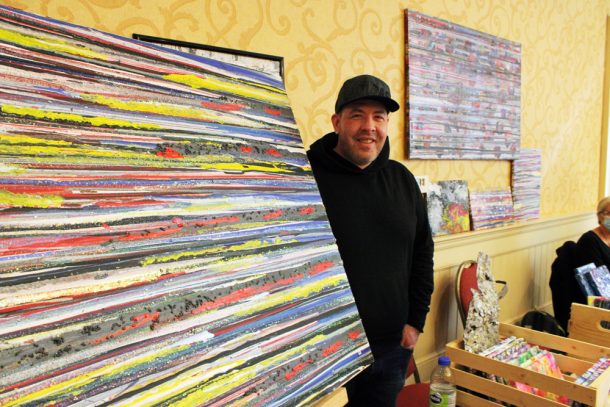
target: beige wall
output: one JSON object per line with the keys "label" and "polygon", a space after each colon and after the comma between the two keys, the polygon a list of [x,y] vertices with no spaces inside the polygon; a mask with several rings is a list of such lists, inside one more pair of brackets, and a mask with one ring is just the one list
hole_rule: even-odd
{"label": "beige wall", "polygon": [[[5,0],[2,3],[37,13],[127,36],[139,33],[284,56],[287,89],[303,139],[307,145],[331,129],[329,119],[337,90],[345,77],[364,72],[380,75],[389,82],[396,97],[404,99],[404,9],[409,8],[511,40],[522,44],[522,147],[543,148],[542,215],[548,217],[593,210],[598,198],[600,143],[605,30],[608,0],[346,0],[340,1],[308,0]],[[429,175],[432,180],[467,179],[471,188],[510,185],[510,164],[506,161],[406,161],[407,166],[417,175]],[[404,108],[391,119],[391,138],[394,158],[404,160]]]}
{"label": "beige wall", "polygon": [[[435,268],[436,288],[424,335],[416,351],[425,378],[445,343],[461,334],[453,293],[454,274],[458,264],[484,250],[492,255],[492,269],[496,277],[510,281],[509,295],[502,301],[501,320],[514,320],[533,307],[550,307],[548,276],[555,249],[564,240],[577,237],[596,222],[592,213],[598,198],[606,17],[610,8],[610,0],[322,0],[5,0],[0,2],[36,13],[126,36],[138,33],[278,55],[285,57],[286,86],[304,142],[308,145],[331,128],[329,118],[339,86],[346,77],[365,72],[381,76],[389,82],[396,97],[404,100],[404,9],[409,8],[521,43],[522,49],[522,146],[543,149],[542,220],[498,230],[467,233],[436,239]],[[473,188],[510,185],[510,164],[506,161],[403,161],[416,175],[430,175],[432,180],[466,179]],[[394,159],[404,160],[404,108],[391,117],[391,139]]]}

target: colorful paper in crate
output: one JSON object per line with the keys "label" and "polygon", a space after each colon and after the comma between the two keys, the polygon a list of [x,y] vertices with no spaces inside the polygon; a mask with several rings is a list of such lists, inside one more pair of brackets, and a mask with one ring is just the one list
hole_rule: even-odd
{"label": "colorful paper in crate", "polygon": [[302,145],[283,84],[262,73],[10,9],[0,7],[0,311],[0,404],[5,405],[246,405],[308,405],[338,387],[371,361],[368,345],[312,173]]}

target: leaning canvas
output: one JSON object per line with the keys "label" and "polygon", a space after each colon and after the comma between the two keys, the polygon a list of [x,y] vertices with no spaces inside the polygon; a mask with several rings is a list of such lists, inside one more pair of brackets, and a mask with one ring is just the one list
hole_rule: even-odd
{"label": "leaning canvas", "polygon": [[458,233],[470,230],[470,217],[468,187],[466,180],[447,180],[429,184],[427,190],[427,206],[430,225],[433,236]]}
{"label": "leaning canvas", "polygon": [[339,386],[371,362],[370,351],[323,206],[281,81],[262,73],[11,9],[0,7],[0,347],[0,405],[167,405],[254,406],[309,405]]}
{"label": "leaning canvas", "polygon": [[470,203],[472,223],[473,230],[487,229],[509,225],[514,222],[514,214],[513,204],[510,187],[499,187],[495,188],[490,188],[482,190],[476,190],[470,191]]}
{"label": "leaning canvas", "polygon": [[518,158],[512,161],[511,168],[511,186],[514,209],[514,217],[516,221],[521,221],[540,218],[540,212],[541,182],[542,160],[542,149],[521,148]]}

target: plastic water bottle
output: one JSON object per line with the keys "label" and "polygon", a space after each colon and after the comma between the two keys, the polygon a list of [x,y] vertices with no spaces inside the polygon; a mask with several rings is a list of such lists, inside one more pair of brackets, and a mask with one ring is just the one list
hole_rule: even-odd
{"label": "plastic water bottle", "polygon": [[431,375],[430,381],[429,404],[430,407],[456,407],[456,389],[450,367],[450,359],[446,356],[442,356],[438,358],[438,364],[434,369]]}

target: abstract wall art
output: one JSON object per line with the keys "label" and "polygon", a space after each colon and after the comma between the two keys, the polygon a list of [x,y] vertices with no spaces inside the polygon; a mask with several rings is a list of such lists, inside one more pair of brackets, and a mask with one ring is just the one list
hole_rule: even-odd
{"label": "abstract wall art", "polygon": [[470,191],[470,204],[473,230],[487,229],[512,224],[514,220],[514,215],[513,204],[510,187],[500,187],[481,190]]}
{"label": "abstract wall art", "polygon": [[540,215],[541,180],[542,162],[542,149],[520,148],[519,157],[512,162],[511,180],[515,220],[520,221],[538,219]]}
{"label": "abstract wall art", "polygon": [[470,222],[469,199],[467,182],[464,180],[448,180],[429,184],[427,190],[427,206],[430,225],[433,235],[439,235],[459,233],[470,230]]}
{"label": "abstract wall art", "polygon": [[409,159],[514,159],[519,152],[520,138],[521,46],[517,43],[410,10],[405,11],[406,66],[406,105]]}
{"label": "abstract wall art", "polygon": [[0,9],[0,406],[126,405],[245,406],[308,405],[337,388],[373,360],[282,82],[263,73],[7,8]]}

